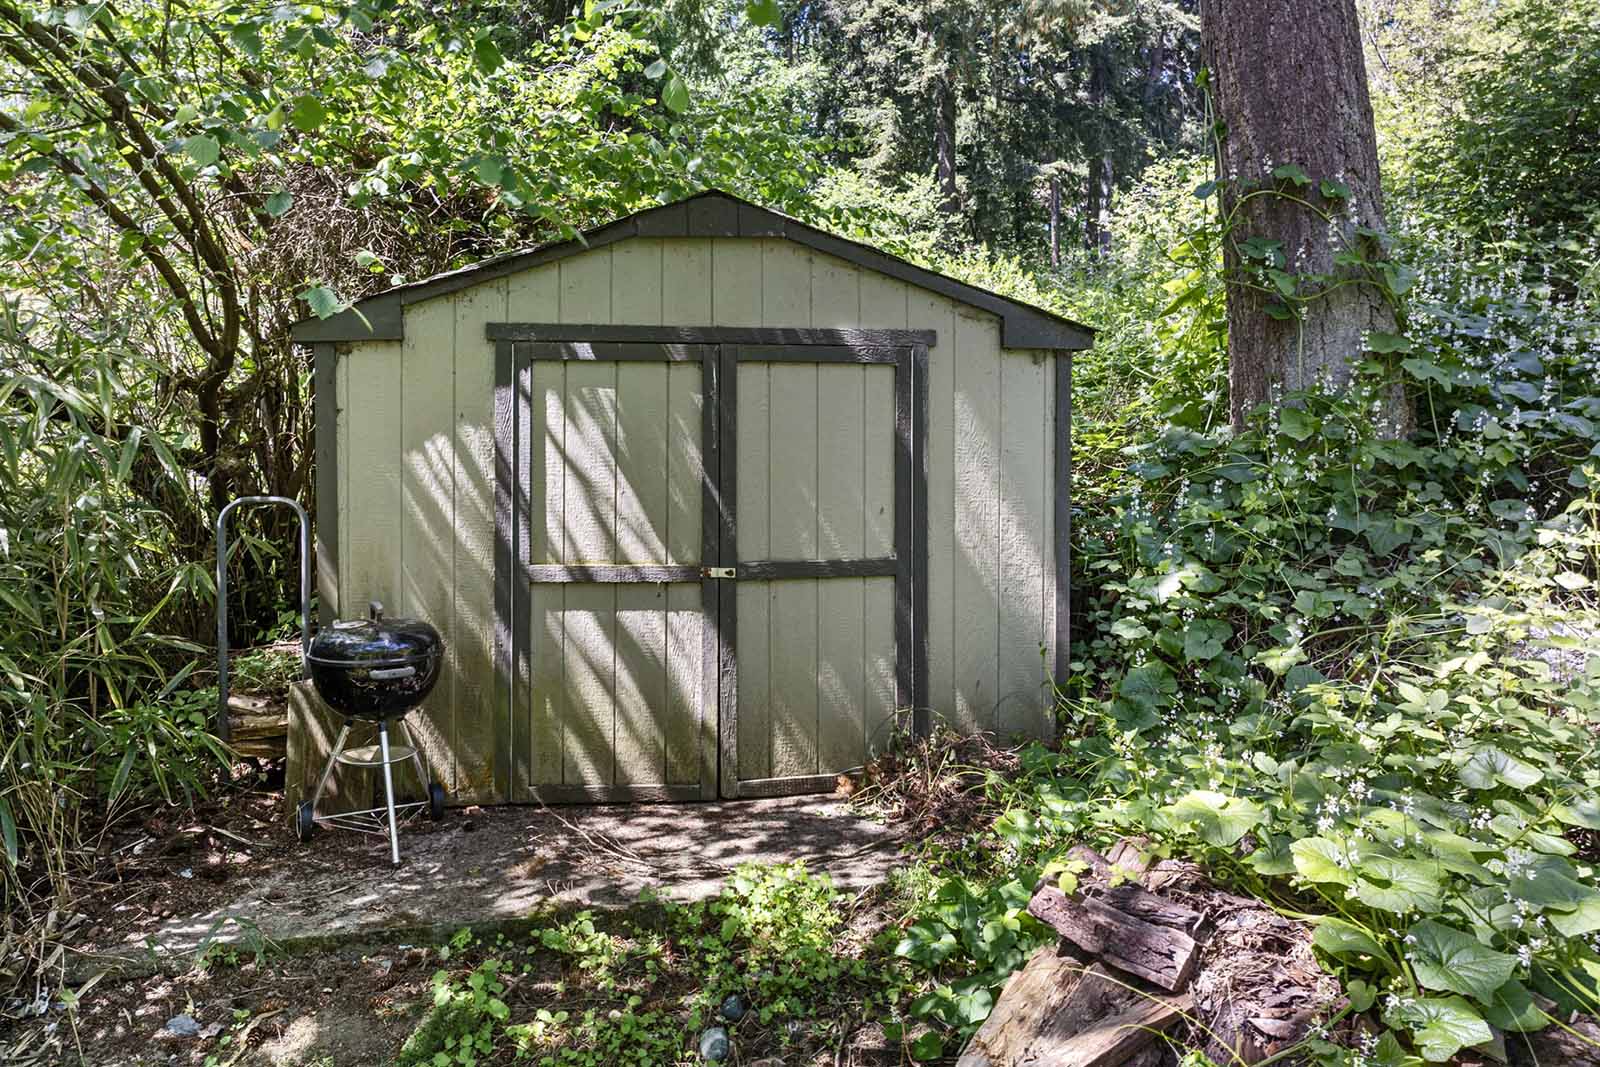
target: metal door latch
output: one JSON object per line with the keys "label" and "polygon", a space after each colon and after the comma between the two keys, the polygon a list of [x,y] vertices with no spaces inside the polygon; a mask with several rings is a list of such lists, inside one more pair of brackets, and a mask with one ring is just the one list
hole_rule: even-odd
{"label": "metal door latch", "polygon": [[736,579],[736,568],[732,567],[703,567],[701,570],[702,577],[713,579]]}

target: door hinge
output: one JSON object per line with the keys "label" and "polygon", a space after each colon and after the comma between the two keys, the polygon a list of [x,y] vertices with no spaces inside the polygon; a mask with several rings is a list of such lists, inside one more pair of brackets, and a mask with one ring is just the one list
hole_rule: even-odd
{"label": "door hinge", "polygon": [[732,567],[702,567],[701,571],[702,577],[714,579],[736,579],[736,568]]}

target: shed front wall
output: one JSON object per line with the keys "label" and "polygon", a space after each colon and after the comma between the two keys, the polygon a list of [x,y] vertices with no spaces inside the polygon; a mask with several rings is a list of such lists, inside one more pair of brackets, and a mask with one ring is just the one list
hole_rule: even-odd
{"label": "shed front wall", "polygon": [[938,341],[929,351],[927,516],[929,698],[935,719],[961,729],[1046,735],[1050,728],[1047,664],[1055,662],[1054,486],[1054,354],[1001,349],[999,319],[945,297],[778,238],[633,238],[405,307],[405,341],[356,343],[337,360],[338,586],[320,591],[345,616],[363,613],[368,600],[381,600],[391,613],[424,616],[440,628],[448,651],[443,677],[424,708],[410,720],[426,757],[457,803],[528,799],[540,776],[532,752],[496,753],[514,747],[508,723],[497,722],[494,670],[494,345],[484,334],[489,322],[649,325],[932,329]]}

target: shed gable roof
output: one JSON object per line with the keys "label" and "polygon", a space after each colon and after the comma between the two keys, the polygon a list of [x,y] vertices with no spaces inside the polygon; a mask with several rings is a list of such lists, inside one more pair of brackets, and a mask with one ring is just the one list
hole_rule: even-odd
{"label": "shed gable roof", "polygon": [[660,207],[648,209],[583,233],[580,238],[511,253],[395,287],[359,300],[349,309],[326,319],[308,318],[293,324],[290,337],[301,343],[402,339],[404,306],[454,292],[611,243],[635,237],[781,237],[999,316],[1004,348],[1085,349],[1092,344],[1092,329],[1040,308],[945,276],[860,242],[838,237],[782,214],[713,189]]}

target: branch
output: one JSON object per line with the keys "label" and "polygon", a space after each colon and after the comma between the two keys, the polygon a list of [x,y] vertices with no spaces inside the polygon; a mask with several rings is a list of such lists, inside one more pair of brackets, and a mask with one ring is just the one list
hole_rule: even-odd
{"label": "branch", "polygon": [[[101,185],[91,179],[83,168],[57,148],[47,154],[63,174],[76,179],[73,184],[123,233],[137,234],[141,237],[140,252],[159,274],[182,308],[186,324],[203,349],[214,358],[220,358],[217,339],[208,328],[186,283],[169,258],[151,242],[143,239],[145,235],[137,220],[127,213]],[[21,132],[20,123],[0,110],[0,129],[10,133]]]}
{"label": "branch", "polygon": [[[116,124],[106,123],[118,140],[138,153],[117,152],[164,213],[186,237],[218,289],[222,304],[223,320],[221,331],[207,350],[214,356],[214,364],[205,377],[220,382],[231,370],[240,337],[240,312],[232,263],[215,236],[200,198],[145,128],[128,97],[118,83],[117,72],[93,56],[79,56],[76,63],[53,35],[9,2],[0,2],[0,14],[71,74],[73,80],[103,100]],[[7,48],[26,66],[40,71],[43,64],[10,41]],[[48,75],[62,90],[71,90],[58,75]],[[167,189],[147,171],[153,165]],[[172,202],[172,195],[182,204],[182,213]]]}

